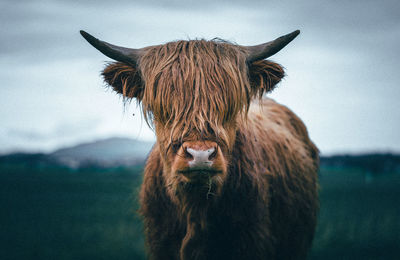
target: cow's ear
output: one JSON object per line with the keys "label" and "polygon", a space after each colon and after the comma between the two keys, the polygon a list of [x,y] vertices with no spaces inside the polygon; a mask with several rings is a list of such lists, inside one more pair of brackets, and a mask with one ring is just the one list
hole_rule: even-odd
{"label": "cow's ear", "polygon": [[250,84],[253,90],[254,90],[254,94],[260,97],[265,93],[272,91],[275,87],[285,75],[282,66],[276,63],[266,60],[260,60],[249,64],[249,74]]}
{"label": "cow's ear", "polygon": [[106,83],[113,88],[113,90],[127,98],[136,98],[139,100],[141,100],[143,96],[144,86],[139,71],[134,67],[121,62],[115,62],[107,65],[105,69],[103,70],[102,75]]}

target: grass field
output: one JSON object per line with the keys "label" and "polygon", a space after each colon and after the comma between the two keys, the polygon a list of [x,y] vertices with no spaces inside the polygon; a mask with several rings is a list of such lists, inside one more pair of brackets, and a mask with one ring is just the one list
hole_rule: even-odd
{"label": "grass field", "polygon": [[[141,179],[141,168],[100,170],[90,169],[75,171],[57,168],[32,168],[0,165],[0,259],[145,259],[143,236],[141,223],[135,212],[138,207],[137,194]],[[388,174],[371,179],[366,179],[362,172],[354,170],[334,170],[322,169],[321,174],[321,207],[318,227],[310,259],[400,259],[398,251],[400,244],[400,175]]]}
{"label": "grass field", "polygon": [[381,176],[377,176],[373,179],[366,178],[362,172],[353,170],[325,170],[321,171],[320,184],[321,182],[320,199],[321,205],[317,230],[310,259],[400,259],[399,249],[400,243],[400,174],[388,174]]}

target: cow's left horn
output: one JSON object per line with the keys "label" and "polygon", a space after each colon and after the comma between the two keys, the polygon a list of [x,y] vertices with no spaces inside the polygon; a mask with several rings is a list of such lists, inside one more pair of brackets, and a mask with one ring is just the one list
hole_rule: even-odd
{"label": "cow's left horn", "polygon": [[252,46],[245,46],[245,47],[248,51],[249,54],[247,58],[248,63],[251,63],[255,61],[265,59],[277,53],[278,52],[288,44],[295,38],[299,35],[300,31],[301,30],[296,30],[296,31],[280,37],[272,41],[263,44]]}
{"label": "cow's left horn", "polygon": [[100,40],[94,37],[88,33],[82,30],[81,29],[80,33],[91,45],[108,57],[115,60],[133,65],[137,65],[137,61],[140,57],[141,53],[141,49],[134,49],[117,46],[108,43]]}

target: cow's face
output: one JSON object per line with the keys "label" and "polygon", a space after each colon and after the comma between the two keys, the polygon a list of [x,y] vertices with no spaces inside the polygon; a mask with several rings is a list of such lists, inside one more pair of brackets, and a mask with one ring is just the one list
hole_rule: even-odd
{"label": "cow's face", "polygon": [[141,49],[134,63],[124,57],[121,62],[109,64],[102,73],[105,80],[113,89],[127,98],[135,98],[141,103],[146,120],[154,127],[163,164],[163,176],[171,196],[190,193],[194,196],[213,195],[218,193],[227,177],[228,167],[231,162],[230,154],[234,146],[238,124],[245,122],[247,112],[252,98],[260,97],[266,92],[271,91],[284,75],[282,68],[277,64],[263,59],[249,60],[249,49],[218,40],[209,41],[197,40],[195,41],[179,41]]}

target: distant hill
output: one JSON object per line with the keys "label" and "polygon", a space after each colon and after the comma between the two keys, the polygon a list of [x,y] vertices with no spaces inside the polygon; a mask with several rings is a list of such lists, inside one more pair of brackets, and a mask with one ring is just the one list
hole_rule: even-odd
{"label": "distant hill", "polygon": [[63,148],[49,154],[37,153],[33,154],[29,153],[16,153],[0,156],[0,163],[18,164],[28,166],[61,166],[71,168],[100,167],[100,168],[119,167],[125,167],[144,164],[145,161],[154,143],[150,142],[140,141],[127,138],[110,138],[107,139],[90,142],[66,148]]}
{"label": "distant hill", "polygon": [[95,165],[107,167],[114,166],[128,166],[142,164],[144,163],[146,158],[152,147],[153,143],[125,138],[111,138],[93,142],[81,144],[72,147],[60,149],[48,155],[49,157],[62,164],[74,168],[81,167],[87,165]]}

